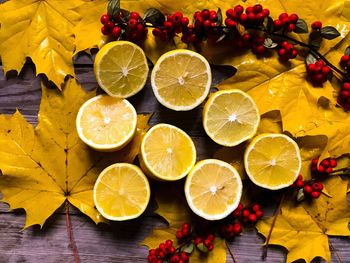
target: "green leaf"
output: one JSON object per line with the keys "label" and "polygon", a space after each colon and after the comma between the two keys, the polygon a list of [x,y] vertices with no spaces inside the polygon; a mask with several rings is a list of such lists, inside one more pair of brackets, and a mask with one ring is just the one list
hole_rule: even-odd
{"label": "green leaf", "polygon": [[199,250],[204,253],[208,253],[209,252],[208,248],[203,244],[205,243],[199,243],[197,246],[198,250]]}
{"label": "green leaf", "polygon": [[217,12],[218,22],[217,20],[217,25],[222,25],[223,19],[222,12],[220,8],[218,8]]}
{"label": "green leaf", "polygon": [[190,254],[193,252],[194,248],[194,244],[195,243],[191,242],[187,244],[182,247],[181,250],[182,251],[187,253]]}
{"label": "green leaf", "polygon": [[266,48],[272,49],[277,47],[278,44],[274,42],[273,41],[271,38],[266,38],[263,44]]}
{"label": "green leaf", "polygon": [[110,0],[110,2],[108,4],[108,9],[107,7],[108,13],[108,15],[111,17],[117,17],[119,15],[120,9],[120,0]]}
{"label": "green leaf", "polygon": [[309,37],[309,44],[318,49],[320,48],[322,40],[322,37],[320,31],[315,31],[311,32],[311,33]]}
{"label": "green leaf", "polygon": [[295,26],[295,28],[294,32],[299,33],[308,33],[308,28],[306,22],[302,19],[299,18]]}
{"label": "green leaf", "polygon": [[267,23],[266,28],[269,33],[273,32],[274,30],[274,23],[272,18],[270,17],[267,18]]}
{"label": "green leaf", "polygon": [[154,26],[159,26],[163,25],[164,21],[165,21],[165,17],[163,13],[157,9],[155,8],[150,8],[145,12],[144,16],[144,20],[149,23],[150,23]]}
{"label": "green leaf", "polygon": [[336,38],[339,36],[340,36],[340,34],[337,29],[332,26],[325,26],[327,27],[323,27],[320,31],[322,37],[329,40]]}
{"label": "green leaf", "polygon": [[305,59],[306,65],[313,64],[316,62],[317,62],[317,58],[311,53],[309,53],[306,57]]}
{"label": "green leaf", "polygon": [[123,22],[127,22],[129,19],[130,15],[130,11],[124,9],[120,9],[120,13],[122,14],[122,20]]}

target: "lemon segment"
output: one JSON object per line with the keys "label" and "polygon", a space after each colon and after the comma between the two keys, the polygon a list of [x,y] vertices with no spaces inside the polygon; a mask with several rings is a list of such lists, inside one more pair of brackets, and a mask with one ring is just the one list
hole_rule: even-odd
{"label": "lemon segment", "polygon": [[292,185],[299,175],[301,167],[301,159],[299,147],[290,137],[282,134],[262,134],[253,139],[247,148],[244,155],[244,163],[246,171],[252,182],[261,187],[273,190],[281,189]]}
{"label": "lemon segment", "polygon": [[97,209],[106,219],[117,221],[123,221],[139,217],[146,209],[150,199],[150,187],[147,178],[143,173],[140,168],[134,165],[126,163],[116,163],[104,169],[99,176],[94,186],[93,191],[94,202]]}
{"label": "lemon segment", "polygon": [[105,95],[99,95],[89,100],[82,105],[78,113],[76,120],[76,125],[78,134],[82,141],[94,149],[102,151],[113,151],[121,149],[131,141],[136,131],[137,118],[137,114],[135,109],[127,100],[115,98]]}
{"label": "lemon segment", "polygon": [[254,136],[258,128],[260,117],[258,109],[252,98],[243,91],[235,89],[236,90],[224,90],[214,93],[207,101],[203,110],[203,126],[207,134],[212,140],[221,145],[230,147],[235,146]]}
{"label": "lemon segment", "polygon": [[242,193],[242,188],[243,188],[241,179],[235,168],[226,162],[214,159],[207,159],[197,163],[186,178],[185,189],[185,193],[188,204],[195,214],[208,220],[219,220],[225,218],[236,209],[240,201]]}
{"label": "lemon segment", "polygon": [[141,155],[140,161],[142,169],[146,174],[155,179],[169,181],[178,180],[186,176],[194,165],[196,160],[196,151],[195,146],[191,138],[182,130],[174,126],[167,124],[158,124],[151,128],[144,137],[141,144]]}
{"label": "lemon segment", "polygon": [[146,57],[142,49],[133,43],[126,41],[115,41],[107,44],[100,49],[95,58],[94,65],[94,71],[96,79],[100,87],[109,95],[120,98],[127,98],[133,96],[145,86],[149,70]]}
{"label": "lemon segment", "polygon": [[153,91],[158,101],[167,108],[178,111],[184,111],[193,109],[202,103],[208,95],[211,84],[211,71],[210,66],[206,59],[201,55],[189,50],[180,49],[168,52],[161,56],[155,65],[151,75],[151,82]]}

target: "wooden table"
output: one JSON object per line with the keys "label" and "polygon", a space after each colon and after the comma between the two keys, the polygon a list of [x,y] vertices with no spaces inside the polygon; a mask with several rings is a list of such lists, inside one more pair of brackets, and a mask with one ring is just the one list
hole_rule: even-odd
{"label": "wooden table", "polygon": [[[86,216],[72,208],[70,214],[73,227],[74,237],[81,262],[146,262],[147,248],[138,245],[148,234],[153,228],[166,225],[153,213],[154,205],[153,203],[141,219],[132,222],[118,223],[113,223],[109,226],[102,224],[97,226]],[[65,215],[63,211],[58,211],[47,221],[42,230],[37,227],[32,227],[24,231],[20,231],[24,225],[25,215],[23,211],[8,211],[8,206],[0,203],[0,263],[28,262],[35,263],[43,262],[47,263],[54,262],[73,262],[73,256],[69,244],[65,222]],[[165,109],[157,102],[152,93],[149,83],[142,92],[132,98],[131,101],[139,113],[155,112],[150,124],[162,122],[173,124],[183,129],[192,136],[196,145],[199,159],[210,158],[219,147],[206,136],[202,127],[199,108],[189,112],[179,113]],[[5,81],[1,68],[0,73],[0,113],[12,114],[17,107],[32,124],[36,124],[39,104],[41,95],[40,78],[35,77],[35,66],[28,61],[19,77],[10,77]],[[238,238],[231,246],[238,262],[261,262],[261,247],[264,240],[253,231],[251,231]],[[97,86],[93,74],[91,59],[85,55],[75,59],[75,68],[78,81],[85,89],[90,90]],[[350,241],[346,238],[330,238],[332,244],[341,258],[343,262],[350,262]],[[285,250],[270,248],[266,262],[285,262]],[[219,67],[213,67],[213,73],[214,85],[224,78],[230,75],[230,69]],[[233,262],[228,253],[227,262]],[[333,252],[333,262],[338,261]],[[270,214],[274,208],[270,207]]]}

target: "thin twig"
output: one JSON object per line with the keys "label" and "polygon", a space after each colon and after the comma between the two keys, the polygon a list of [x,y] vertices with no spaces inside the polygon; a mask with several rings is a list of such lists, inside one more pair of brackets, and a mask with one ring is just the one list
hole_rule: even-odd
{"label": "thin twig", "polygon": [[340,172],[347,171],[345,172],[350,171],[350,167],[345,167],[347,168],[336,169],[338,170],[334,170],[329,174],[334,174]]}
{"label": "thin twig", "polygon": [[74,261],[75,263],[79,263],[79,260],[77,248],[74,241],[73,237],[73,233],[72,226],[70,221],[69,212],[69,204],[67,200],[66,202],[66,225],[68,237],[70,242],[70,246],[73,252],[74,257]]}
{"label": "thin twig", "polygon": [[283,193],[280,200],[279,204],[275,212],[275,213],[270,229],[267,237],[266,240],[265,244],[263,248],[262,259],[265,260],[267,256],[269,242],[272,235],[272,232],[274,227],[277,220],[277,218],[281,211],[282,204],[284,200],[285,194]]}
{"label": "thin twig", "polygon": [[231,257],[234,263],[238,263],[234,256],[234,255],[229,245],[225,239],[225,243]]}

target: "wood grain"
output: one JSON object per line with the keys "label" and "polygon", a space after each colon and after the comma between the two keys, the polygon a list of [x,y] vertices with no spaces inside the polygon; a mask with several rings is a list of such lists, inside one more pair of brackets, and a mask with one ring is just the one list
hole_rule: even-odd
{"label": "wood grain", "polygon": [[[111,225],[96,225],[89,219],[73,208],[70,213],[74,235],[81,262],[146,262],[147,248],[138,245],[155,227],[165,226],[162,220],[153,214],[155,205],[154,200],[141,219],[123,223],[111,223]],[[67,238],[64,210],[60,209],[49,219],[41,231],[37,226],[21,231],[25,218],[23,211],[9,211],[7,205],[0,203],[0,263],[31,262],[73,262],[73,257]],[[198,159],[210,158],[219,147],[205,136],[201,123],[201,108],[185,113],[179,113],[168,110],[158,104],[155,99],[148,83],[143,91],[131,99],[139,113],[155,112],[150,124],[165,122],[176,125],[188,132],[194,139],[198,152]],[[41,93],[40,78],[35,77],[35,68],[33,64],[27,63],[24,69],[18,77],[8,77],[6,81],[0,68],[0,113],[13,113],[17,107],[32,124],[36,125]],[[237,238],[231,247],[238,262],[262,262],[260,258],[263,239],[252,231]],[[86,90],[91,90],[97,86],[93,76],[91,61],[89,57],[83,55],[75,58],[77,79]],[[344,262],[350,262],[350,239],[336,238],[329,238]],[[282,249],[270,248],[266,262],[285,262],[285,251]],[[232,69],[213,66],[214,85],[232,73]],[[268,213],[272,213],[274,207],[268,207]],[[227,262],[233,262],[228,253]],[[333,252],[333,261],[337,261]]]}

